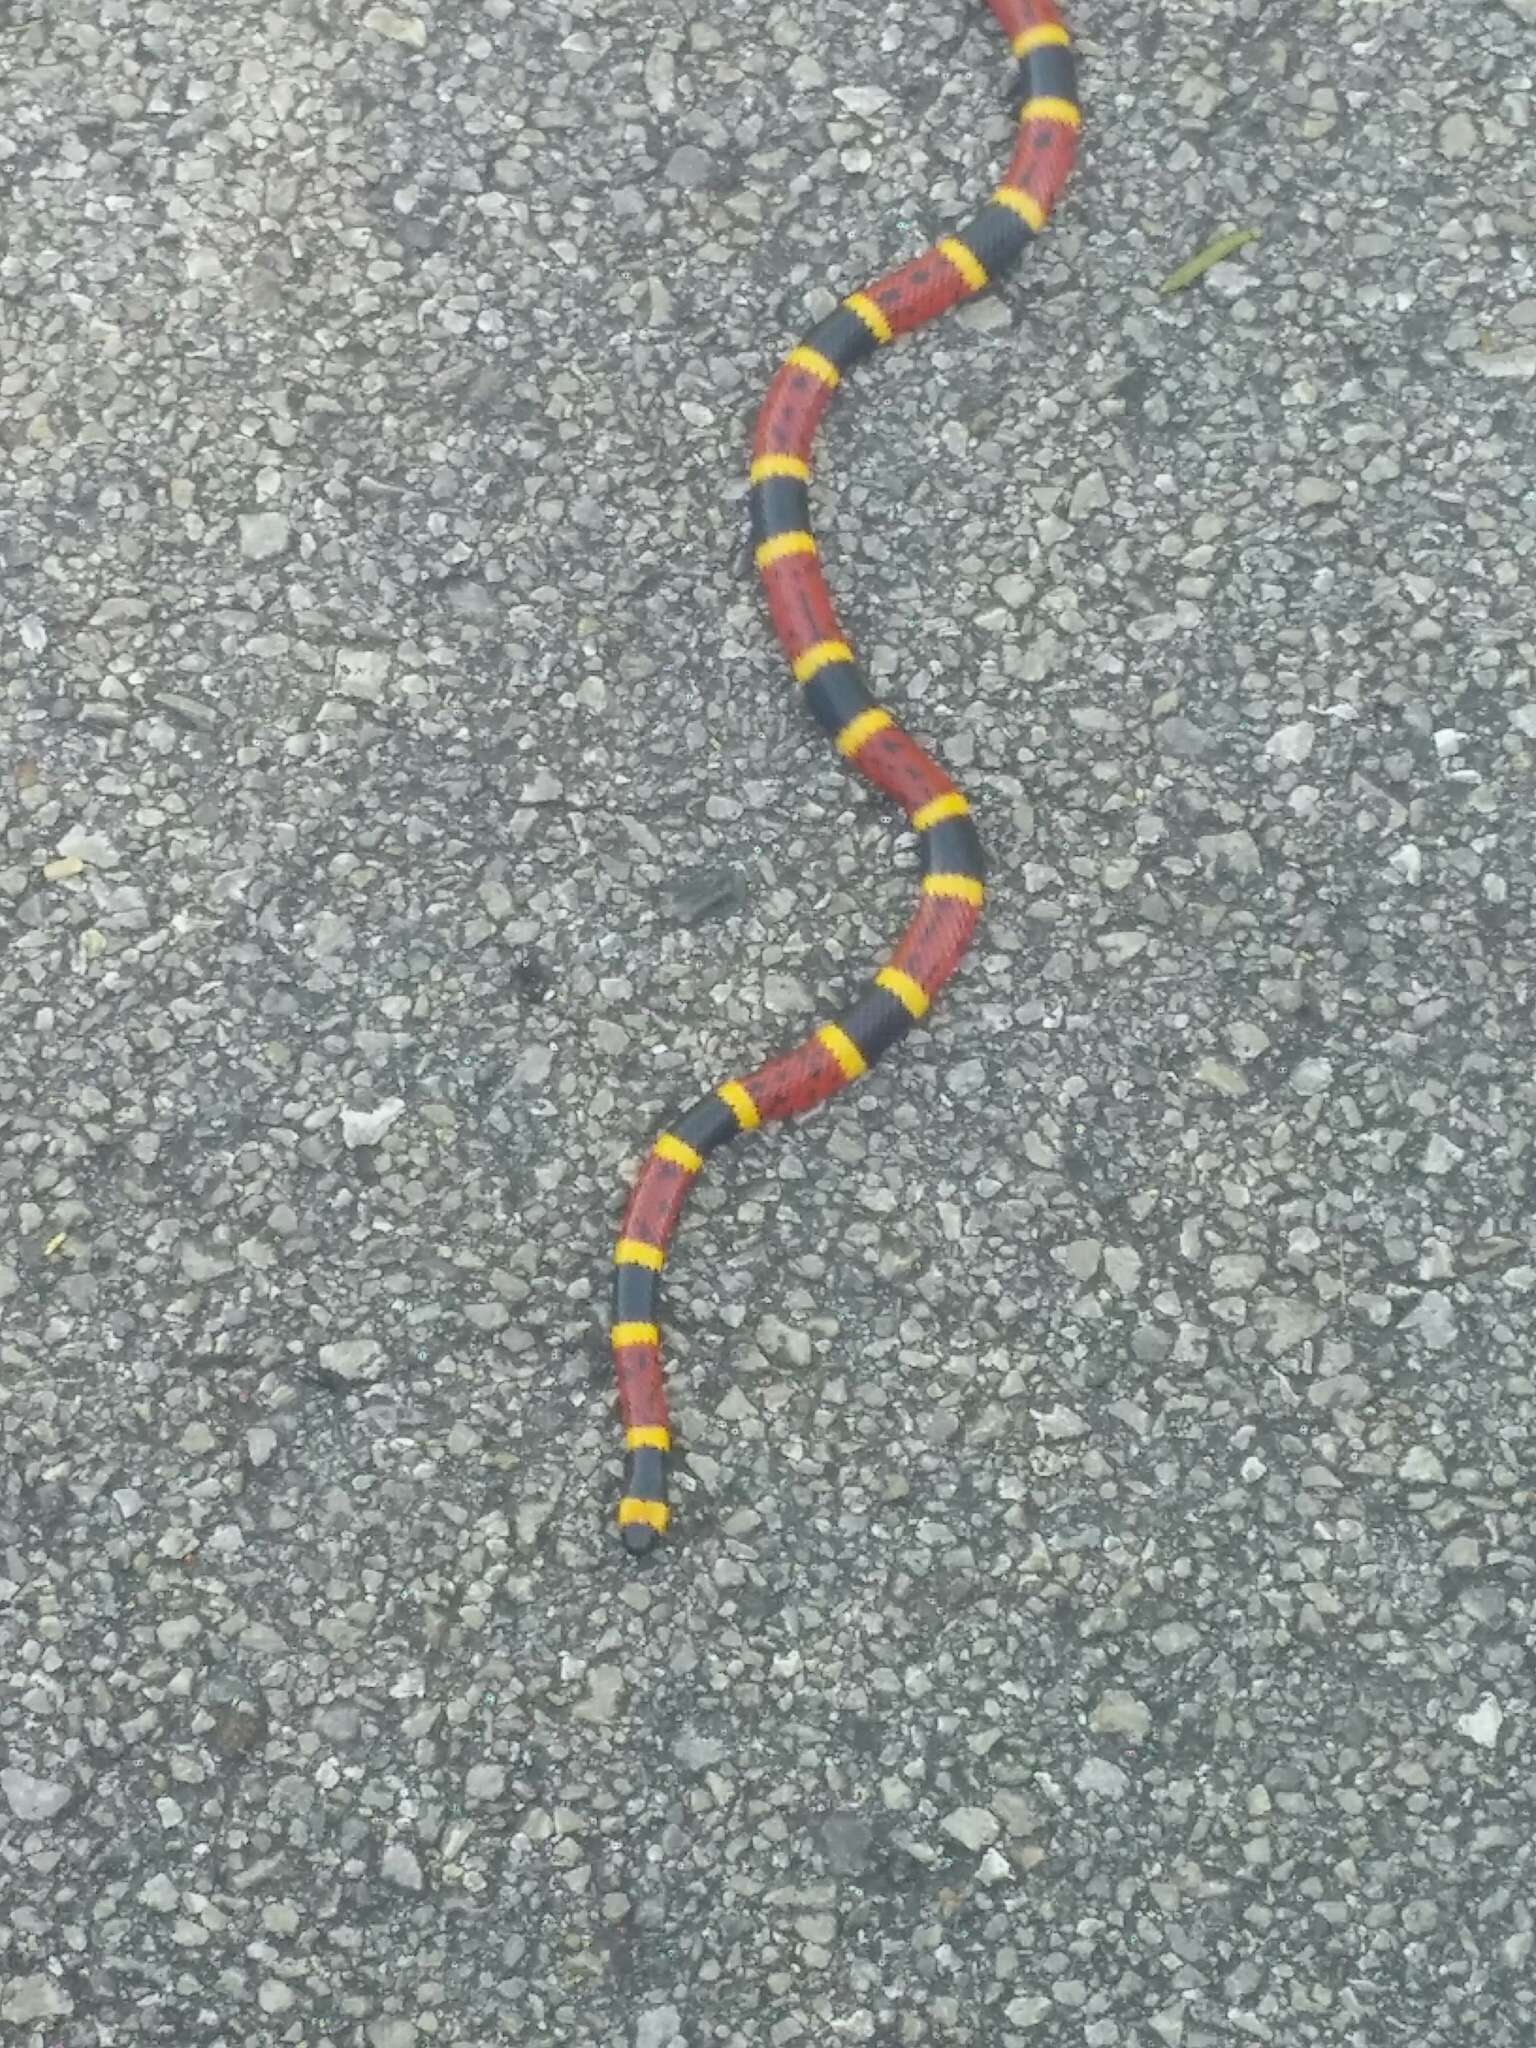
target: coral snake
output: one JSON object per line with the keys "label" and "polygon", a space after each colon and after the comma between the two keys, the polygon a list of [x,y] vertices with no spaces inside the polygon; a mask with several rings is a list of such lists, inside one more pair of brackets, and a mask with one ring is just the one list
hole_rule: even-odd
{"label": "coral snake", "polygon": [[658,1302],[664,1257],[689,1189],[708,1155],[744,1132],[809,1110],[867,1072],[925,1013],[968,949],[983,902],[983,853],[965,799],[934,760],[871,698],[833,608],[809,525],[810,449],[820,417],[845,373],[877,349],[983,290],[1012,266],[1046,220],[1073,163],[1080,121],[1069,37],[1051,0],[986,0],[1019,61],[1012,97],[1019,133],[1007,173],[975,220],[905,265],[847,298],[791,351],[768,387],[757,416],[750,469],[750,510],[755,556],[773,625],[806,707],[850,766],[901,807],[922,845],[920,902],[889,958],[851,1008],[757,1070],[713,1089],[658,1136],[633,1181],[614,1254],[611,1343],[625,1446],[625,1484],[616,1519],[627,1550],[649,1551],[668,1527],[667,1470],[672,1443],[659,1352]]}

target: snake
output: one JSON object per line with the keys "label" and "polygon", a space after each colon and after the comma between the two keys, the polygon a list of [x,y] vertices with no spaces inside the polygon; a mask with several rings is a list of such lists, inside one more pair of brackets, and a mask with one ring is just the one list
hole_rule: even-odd
{"label": "snake", "polygon": [[767,612],[803,705],[851,770],[901,809],[922,850],[919,901],[893,950],[851,1007],[753,1071],[717,1085],[658,1133],[633,1177],[613,1253],[609,1336],[624,1445],[624,1478],[615,1521],[625,1551],[640,1557],[654,1549],[670,1529],[669,1468],[674,1448],[662,1369],[659,1319],[662,1267],[687,1197],[708,1156],[740,1136],[808,1111],[862,1077],[925,1016],[970,947],[983,907],[986,878],[981,840],[966,799],[943,769],[872,696],[832,604],[809,519],[810,449],[824,410],[846,374],[874,353],[1001,280],[1043,229],[1075,159],[1081,123],[1071,39],[1053,0],[984,0],[1017,60],[1008,98],[1017,138],[1005,175],[971,223],[870,285],[849,294],[786,355],[763,395],[753,431],[748,486],[751,540]]}

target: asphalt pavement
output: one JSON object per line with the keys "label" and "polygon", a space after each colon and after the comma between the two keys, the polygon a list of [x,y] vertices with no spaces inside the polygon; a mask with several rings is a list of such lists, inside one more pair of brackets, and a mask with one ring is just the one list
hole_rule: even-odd
{"label": "asphalt pavement", "polygon": [[[916,847],[804,719],[766,624],[745,541],[746,435],[778,358],[839,297],[968,219],[1008,156],[1007,54],[978,0],[443,0],[9,1],[0,106],[0,2038],[38,2048],[490,2048],[945,2048],[1512,2048],[1532,2041],[1536,972],[1536,0],[1081,0],[1083,149],[1055,221],[1012,281],[855,373],[823,426],[813,499],[828,575],[876,688],[969,791],[993,870],[979,945],[927,1024],[858,1089],[711,1162],[666,1269],[665,1338],[680,1452],[673,1541],[639,1565],[614,1540],[620,1456],[605,1335],[609,1255],[627,1178],[662,1119],[843,1006],[909,912]],[[1158,287],[1220,235],[1251,238],[1180,289]]]}

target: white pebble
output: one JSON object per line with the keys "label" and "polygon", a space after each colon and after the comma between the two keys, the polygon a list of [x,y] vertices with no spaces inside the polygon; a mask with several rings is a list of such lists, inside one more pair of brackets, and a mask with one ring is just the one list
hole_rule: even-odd
{"label": "white pebble", "polygon": [[1502,1708],[1492,1696],[1485,1695],[1476,1709],[1457,1718],[1457,1728],[1481,1747],[1490,1749],[1496,1746],[1504,1718]]}
{"label": "white pebble", "polygon": [[66,1806],[70,1797],[70,1787],[66,1784],[34,1776],[24,1770],[13,1767],[0,1771],[0,1788],[13,1815],[20,1820],[49,1820]]}
{"label": "white pebble", "polygon": [[944,1832],[967,1848],[979,1851],[990,1847],[997,1839],[1000,1832],[1000,1825],[995,1815],[988,1809],[977,1806],[963,1806],[953,1810],[940,1822]]}
{"label": "white pebble", "polygon": [[405,1103],[399,1097],[390,1097],[371,1111],[342,1110],[341,1119],[344,1143],[351,1149],[376,1145],[405,1111]]}
{"label": "white pebble", "polygon": [[264,561],[282,554],[288,546],[290,531],[288,519],[280,513],[270,511],[239,515],[239,525],[242,554],[249,560]]}
{"label": "white pebble", "polygon": [[1280,728],[1267,740],[1265,752],[1273,758],[1290,763],[1301,763],[1309,757],[1315,744],[1316,727],[1308,721],[1299,721]]}

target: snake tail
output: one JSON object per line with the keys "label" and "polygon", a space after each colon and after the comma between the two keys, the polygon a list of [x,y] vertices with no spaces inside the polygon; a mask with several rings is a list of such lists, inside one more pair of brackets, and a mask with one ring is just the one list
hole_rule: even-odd
{"label": "snake tail", "polygon": [[1069,35],[1052,0],[985,0],[1019,62],[1010,93],[1018,136],[1006,174],[971,223],[873,284],[850,294],[789,353],[763,395],[752,443],[749,488],[752,541],[768,612],[805,707],[852,770],[902,809],[923,850],[919,902],[889,957],[853,1006],[753,1072],[715,1087],[658,1135],[633,1181],[614,1254],[611,1341],[625,1451],[625,1479],[616,1519],[625,1549],[640,1555],[654,1548],[669,1526],[668,1466],[672,1443],[660,1357],[659,1307],[663,1261],[689,1191],[709,1154],[743,1134],[807,1111],[861,1077],[922,1018],[967,951],[985,895],[983,854],[966,799],[934,759],[872,698],[831,601],[809,520],[810,451],[818,422],[844,375],[876,351],[986,289],[1012,267],[1045,224],[1075,158],[1080,120]]}

